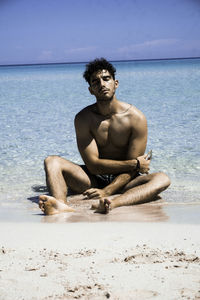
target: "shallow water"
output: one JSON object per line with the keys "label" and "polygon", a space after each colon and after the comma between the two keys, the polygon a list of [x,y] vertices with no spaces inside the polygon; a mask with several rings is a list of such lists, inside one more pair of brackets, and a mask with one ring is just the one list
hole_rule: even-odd
{"label": "shallow water", "polygon": [[[0,67],[0,118],[1,122],[0,143],[0,199],[2,208],[28,209],[32,211],[33,203],[26,200],[41,193],[32,191],[32,186],[45,186],[45,180],[43,168],[43,161],[46,156],[53,154],[58,154],[76,162],[81,163],[76,144],[73,123],[74,116],[79,110],[95,101],[90,95],[82,76],[84,69],[84,64],[62,64],[60,65],[48,65]],[[177,202],[200,202],[200,187],[199,183],[200,173],[200,140],[199,136],[200,128],[200,90],[199,86],[200,70],[200,59],[191,59],[189,60],[151,61],[135,62],[120,62],[114,63],[117,69],[117,77],[119,81],[119,87],[117,91],[117,98],[135,105],[144,112],[148,120],[149,134],[147,150],[153,149],[153,157],[151,165],[152,171],[165,171],[173,181],[169,191],[164,194],[168,201]]]}

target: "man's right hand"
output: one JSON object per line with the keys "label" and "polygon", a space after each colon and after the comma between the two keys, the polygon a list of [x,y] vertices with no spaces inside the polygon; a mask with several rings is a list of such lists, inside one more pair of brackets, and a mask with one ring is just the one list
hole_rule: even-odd
{"label": "man's right hand", "polygon": [[149,167],[150,163],[151,160],[149,159],[145,159],[147,158],[147,154],[143,155],[136,158],[138,159],[140,163],[140,167],[139,172],[142,174],[148,174],[148,173],[150,169]]}

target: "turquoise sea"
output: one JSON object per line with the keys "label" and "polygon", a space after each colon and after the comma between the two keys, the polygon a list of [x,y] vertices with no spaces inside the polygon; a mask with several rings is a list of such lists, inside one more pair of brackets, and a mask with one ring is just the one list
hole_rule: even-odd
{"label": "turquoise sea", "polygon": [[[85,64],[56,64],[52,65],[11,66],[0,67],[0,121],[1,125],[0,138],[0,209],[23,210],[30,212],[37,211],[36,204],[29,200],[41,194],[45,185],[45,178],[43,168],[43,161],[46,156],[54,154],[60,155],[78,163],[82,163],[77,149],[73,121],[75,114],[84,107],[96,101],[88,92],[87,84],[82,77]],[[164,171],[170,176],[172,184],[168,191],[164,192],[164,198],[169,202],[200,203],[200,88],[199,80],[200,76],[200,59],[182,59],[178,60],[132,61],[113,63],[117,69],[117,79],[119,79],[119,87],[117,91],[117,99],[133,104],[145,113],[148,121],[149,133],[147,151],[153,149],[153,157],[151,165],[151,171]]]}

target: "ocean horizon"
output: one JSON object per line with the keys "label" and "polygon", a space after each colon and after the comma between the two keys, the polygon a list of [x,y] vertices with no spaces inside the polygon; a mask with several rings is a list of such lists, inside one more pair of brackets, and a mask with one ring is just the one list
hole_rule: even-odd
{"label": "ocean horizon", "polygon": [[[28,66],[47,65],[51,65],[70,64],[87,64],[90,60],[86,61],[81,61],[63,62],[44,62],[26,63],[22,63],[4,64],[0,64],[0,67],[10,67],[24,66]],[[200,59],[200,57],[175,57],[171,58],[153,58],[135,59],[127,59],[111,60],[109,59],[107,60],[113,63],[122,62],[131,62],[154,61],[161,61],[180,60],[188,60],[192,59],[192,60],[196,59]]]}

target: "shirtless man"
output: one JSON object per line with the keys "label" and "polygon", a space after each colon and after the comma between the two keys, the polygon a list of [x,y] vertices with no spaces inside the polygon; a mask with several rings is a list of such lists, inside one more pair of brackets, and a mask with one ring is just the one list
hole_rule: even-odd
{"label": "shirtless man", "polygon": [[[58,156],[50,156],[45,159],[45,168],[47,185],[51,196],[45,195],[40,196],[39,206],[46,215],[50,215],[74,210],[68,204],[66,199],[68,187],[78,194],[83,193],[88,199],[99,198],[99,203],[96,208],[96,212],[103,213],[108,213],[109,210],[121,206],[145,203],[154,200],[158,194],[164,190],[170,185],[170,181],[167,175],[161,172],[157,173],[148,174],[150,161],[144,154],[146,148],[147,138],[147,122],[143,113],[133,106],[117,99],[115,93],[118,86],[118,80],[115,79],[115,67],[104,59],[96,59],[87,65],[83,76],[88,83],[90,93],[96,97],[96,103],[88,106],[79,112],[75,118],[75,125],[78,148],[85,165],[81,166],[67,160]],[[120,194],[112,200],[108,200],[107,197],[116,193]]]}

